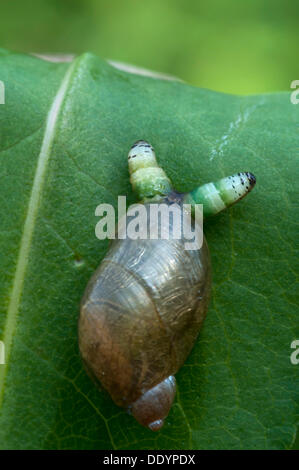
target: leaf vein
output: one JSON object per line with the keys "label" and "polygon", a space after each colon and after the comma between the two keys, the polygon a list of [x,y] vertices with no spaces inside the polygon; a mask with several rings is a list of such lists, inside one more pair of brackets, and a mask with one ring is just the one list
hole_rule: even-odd
{"label": "leaf vein", "polygon": [[45,180],[46,171],[51,154],[52,145],[54,140],[56,127],[60,113],[70,82],[77,61],[74,61],[67,70],[56,94],[47,116],[44,135],[38,159],[24,225],[18,254],[15,273],[11,290],[3,338],[6,349],[6,364],[0,368],[0,407],[3,400],[5,380],[8,367],[11,350],[12,341],[16,326],[18,313],[21,301],[26,271],[28,264],[32,240],[43,188]]}

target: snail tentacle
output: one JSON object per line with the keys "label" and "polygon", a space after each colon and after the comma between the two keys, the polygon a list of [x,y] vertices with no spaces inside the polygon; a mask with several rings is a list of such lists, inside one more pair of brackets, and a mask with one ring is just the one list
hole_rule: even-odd
{"label": "snail tentacle", "polygon": [[191,204],[192,209],[194,209],[195,204],[203,204],[203,215],[206,217],[217,214],[223,210],[237,202],[247,195],[253,188],[256,182],[256,178],[252,173],[246,172],[242,172],[221,179],[216,182],[207,183],[196,188],[184,196],[184,204]]}
{"label": "snail tentacle", "polygon": [[141,140],[133,144],[128,155],[128,163],[130,176],[130,180],[133,189],[137,194],[141,200],[154,198],[156,196],[165,196],[171,192],[172,188],[171,183],[163,169],[158,165],[153,147],[145,141]]}

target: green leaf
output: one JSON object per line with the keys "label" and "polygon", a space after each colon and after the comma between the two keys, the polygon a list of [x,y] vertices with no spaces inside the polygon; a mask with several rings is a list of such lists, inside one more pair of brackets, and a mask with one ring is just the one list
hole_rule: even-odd
{"label": "green leaf", "polygon": [[[84,54],[69,64],[53,64],[36,58],[0,51],[0,78],[5,86],[5,105],[0,105],[0,199],[1,228],[0,337],[6,347],[6,364],[0,366],[0,447],[12,449],[212,449],[273,449],[290,448],[295,438],[298,413],[298,366],[290,364],[291,342],[299,336],[296,306],[296,204],[298,200],[298,107],[290,103],[290,93],[240,97],[203,90],[177,82],[139,76],[118,70],[91,54]],[[196,345],[184,366],[177,375],[178,389],[176,400],[164,428],[157,433],[141,428],[134,419],[116,406],[105,392],[97,390],[84,371],[78,354],[77,325],[80,299],[89,278],[105,254],[108,244],[95,238],[95,207],[102,202],[116,205],[118,195],[127,195],[129,203],[134,201],[128,178],[127,153],[133,141],[144,138],[155,146],[158,159],[179,191],[191,190],[194,186],[240,171],[251,171],[257,176],[257,187],[244,201],[206,223],[205,230],[211,253],[213,270],[213,294],[207,318]]]}

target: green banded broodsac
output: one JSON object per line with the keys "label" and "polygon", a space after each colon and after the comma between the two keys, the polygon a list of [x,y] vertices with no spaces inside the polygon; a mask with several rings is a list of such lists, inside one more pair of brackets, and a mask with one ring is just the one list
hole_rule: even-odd
{"label": "green banded broodsac", "polygon": [[[184,232],[179,239],[172,237],[169,229],[169,239],[116,239],[112,241],[109,251],[87,285],[81,304],[79,324],[79,343],[81,355],[87,370],[109,393],[116,404],[125,408],[134,415],[138,422],[154,431],[159,430],[168,414],[175,396],[176,386],[174,375],[183,364],[193,346],[207,311],[211,281],[209,252],[204,236],[201,248],[196,250],[186,250]],[[183,204],[189,204],[193,212],[196,204],[203,204],[203,217],[216,214],[245,196],[254,186],[255,178],[250,172],[240,173],[222,179],[215,183],[208,183],[186,194],[175,192],[163,169],[158,166],[153,147],[145,141],[138,141],[130,149],[128,159],[130,178],[133,188],[144,205],[149,218],[149,209],[152,204],[177,204],[183,213]],[[200,231],[201,227],[193,222],[193,230]],[[167,223],[172,223],[170,216]]]}

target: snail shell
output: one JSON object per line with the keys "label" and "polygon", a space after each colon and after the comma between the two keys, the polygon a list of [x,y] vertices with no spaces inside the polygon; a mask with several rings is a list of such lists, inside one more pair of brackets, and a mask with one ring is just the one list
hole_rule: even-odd
{"label": "snail shell", "polygon": [[[174,375],[185,361],[192,348],[206,314],[210,291],[210,263],[208,247],[203,236],[203,246],[198,250],[185,250],[184,219],[182,225],[182,237],[178,239],[172,237],[172,228],[173,220],[169,218],[169,239],[114,239],[108,252],[88,284],[81,305],[79,324],[79,347],[85,365],[89,372],[109,393],[116,404],[125,408],[132,413],[139,423],[153,430],[160,429],[172,405],[176,388]],[[175,203],[179,205],[183,214],[182,196],[173,192],[159,201],[170,205]],[[148,221],[151,225],[149,203],[145,203]],[[194,230],[202,230],[194,223]],[[128,216],[127,225],[131,222]]]}

